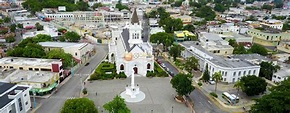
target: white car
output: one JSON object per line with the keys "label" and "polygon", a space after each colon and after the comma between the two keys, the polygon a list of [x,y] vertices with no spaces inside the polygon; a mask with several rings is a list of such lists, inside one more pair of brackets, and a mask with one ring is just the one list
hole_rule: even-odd
{"label": "white car", "polygon": [[162,67],[166,67],[164,63],[161,64]]}
{"label": "white car", "polygon": [[215,81],[209,81],[209,83],[213,85],[214,83],[215,85]]}

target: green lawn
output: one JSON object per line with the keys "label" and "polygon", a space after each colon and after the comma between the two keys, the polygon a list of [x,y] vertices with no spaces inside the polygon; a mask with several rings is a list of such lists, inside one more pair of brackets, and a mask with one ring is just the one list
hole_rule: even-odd
{"label": "green lawn", "polygon": [[105,62],[103,61],[97,68],[93,74],[91,75],[89,80],[105,80],[117,78],[126,78],[127,76],[122,72],[118,74],[116,72],[115,64],[109,62]]}
{"label": "green lawn", "polygon": [[154,72],[152,71],[148,71],[146,76],[149,77],[168,77],[168,75],[155,61],[154,64]]}

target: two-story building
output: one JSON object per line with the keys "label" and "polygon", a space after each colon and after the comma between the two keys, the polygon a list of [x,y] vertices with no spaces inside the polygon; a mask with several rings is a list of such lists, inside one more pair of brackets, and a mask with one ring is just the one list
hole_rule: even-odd
{"label": "two-story building", "polygon": [[190,38],[193,37],[197,36],[193,33],[186,30],[183,31],[174,31],[174,35],[175,41],[180,42],[180,41],[191,40]]}
{"label": "two-story building", "polygon": [[282,32],[277,30],[269,29],[261,30],[255,29],[251,29],[247,31],[247,34],[251,35],[252,37],[253,35],[253,42],[264,46],[276,46],[280,44],[280,41],[290,41],[290,33]]}
{"label": "two-story building", "polygon": [[199,35],[200,45],[208,51],[213,53],[217,55],[228,55],[232,54],[234,49],[233,47],[229,45],[229,42],[224,40],[217,34],[213,33],[201,32]]}
{"label": "two-story building", "polygon": [[275,20],[271,19],[272,20],[267,20],[263,21],[260,23],[262,27],[268,27],[276,29],[282,30],[283,26],[283,22],[279,20]]}
{"label": "two-story building", "polygon": [[92,44],[86,43],[79,43],[63,42],[40,42],[39,44],[44,47],[45,51],[50,51],[54,49],[60,49],[64,50],[65,53],[68,53],[72,55],[75,59],[79,61],[79,63],[83,63],[88,61],[91,56],[94,55],[95,51],[94,46]]}
{"label": "two-story building", "polygon": [[20,85],[11,84],[11,83],[0,82],[0,113],[25,113],[29,112],[29,111],[31,107],[31,103],[30,98],[29,91],[31,88],[30,86]]}

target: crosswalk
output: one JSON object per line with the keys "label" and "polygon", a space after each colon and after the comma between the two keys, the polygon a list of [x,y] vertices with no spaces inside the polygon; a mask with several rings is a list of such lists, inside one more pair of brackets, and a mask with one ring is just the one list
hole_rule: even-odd
{"label": "crosswalk", "polygon": [[58,96],[54,96],[49,98],[56,99],[64,99],[66,100],[71,99],[75,99],[79,97],[64,97]]}

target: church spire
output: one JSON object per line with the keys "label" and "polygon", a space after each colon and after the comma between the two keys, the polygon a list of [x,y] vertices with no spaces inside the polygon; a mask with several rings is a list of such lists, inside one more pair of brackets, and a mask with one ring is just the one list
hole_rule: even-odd
{"label": "church spire", "polygon": [[135,7],[132,15],[131,22],[132,24],[136,23],[139,24],[139,21],[136,9]]}

